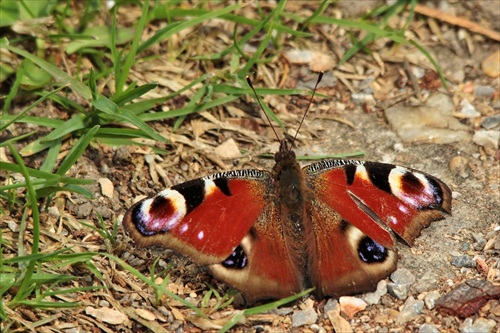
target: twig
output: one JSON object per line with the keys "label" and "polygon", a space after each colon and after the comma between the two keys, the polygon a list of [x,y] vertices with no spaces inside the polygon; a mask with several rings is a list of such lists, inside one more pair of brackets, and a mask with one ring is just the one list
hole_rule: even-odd
{"label": "twig", "polygon": [[450,24],[455,25],[462,27],[471,31],[485,36],[496,41],[500,41],[500,33],[486,28],[465,18],[447,14],[440,11],[436,9],[431,8],[421,5],[417,4],[415,7],[415,12],[430,17],[432,17]]}

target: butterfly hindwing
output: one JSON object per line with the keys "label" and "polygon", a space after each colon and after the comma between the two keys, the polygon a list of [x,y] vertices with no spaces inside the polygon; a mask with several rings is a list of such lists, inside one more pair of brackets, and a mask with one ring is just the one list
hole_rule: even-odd
{"label": "butterfly hindwing", "polygon": [[269,189],[271,182],[270,175],[266,172],[258,170],[241,170],[220,173],[197,179],[180,184],[163,191],[154,197],[140,201],[128,210],[123,220],[124,226],[135,241],[139,246],[157,245],[176,250],[201,264],[210,264],[219,263],[226,259],[247,234],[264,210],[266,193]]}
{"label": "butterfly hindwing", "polygon": [[302,268],[299,260],[295,256],[295,252],[289,248],[292,244],[283,231],[283,223],[277,205],[271,204],[266,206],[266,210],[252,228],[235,251],[234,256],[228,258],[220,264],[209,266],[215,276],[228,283],[242,292],[245,296],[246,301],[250,303],[260,299],[273,299],[287,297],[303,290],[304,285]]}
{"label": "butterfly hindwing", "polygon": [[319,229],[320,233],[315,233],[314,241],[308,245],[309,253],[308,272],[311,285],[315,287],[315,293],[320,296],[331,296],[336,297],[373,290],[378,281],[386,277],[396,268],[397,254],[395,250],[378,244],[352,224],[343,219],[337,212],[314,199],[310,206],[310,218],[314,229]]}

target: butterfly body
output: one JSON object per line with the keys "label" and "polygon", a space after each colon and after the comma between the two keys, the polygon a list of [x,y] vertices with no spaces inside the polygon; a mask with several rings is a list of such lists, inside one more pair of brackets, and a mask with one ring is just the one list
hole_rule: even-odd
{"label": "butterfly body", "polygon": [[372,290],[380,279],[385,278],[395,269],[397,258],[394,233],[410,244],[432,221],[443,218],[443,213],[451,213],[451,191],[442,181],[425,173],[389,164],[348,160],[326,160],[301,168],[284,139],[275,158],[276,163],[271,172],[259,170],[242,170],[219,173],[183,183],[161,192],[156,196],[139,202],[129,209],[122,223],[137,244],[142,246],[157,245],[176,250],[200,264],[208,265],[215,276],[239,289],[249,302],[265,299],[286,297],[312,286],[318,296],[339,296]]}

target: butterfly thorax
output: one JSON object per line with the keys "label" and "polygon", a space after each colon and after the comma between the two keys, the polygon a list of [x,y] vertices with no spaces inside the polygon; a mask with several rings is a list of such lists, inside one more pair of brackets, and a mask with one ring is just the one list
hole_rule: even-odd
{"label": "butterfly thorax", "polygon": [[275,196],[279,202],[277,206],[281,208],[281,216],[284,221],[288,221],[286,225],[285,233],[292,237],[297,241],[301,242],[304,236],[305,195],[307,197],[307,188],[305,185],[304,175],[296,159],[296,155],[289,147],[287,141],[283,140],[280,143],[280,149],[275,155],[275,159],[276,163],[273,169],[273,178],[275,182]]}

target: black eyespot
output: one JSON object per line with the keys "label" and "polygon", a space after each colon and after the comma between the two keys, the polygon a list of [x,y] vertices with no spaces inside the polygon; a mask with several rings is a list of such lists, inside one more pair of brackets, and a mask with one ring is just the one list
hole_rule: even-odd
{"label": "black eyespot", "polygon": [[387,249],[370,238],[365,236],[360,241],[358,247],[358,254],[361,260],[366,263],[379,263],[385,261],[388,255]]}
{"label": "black eyespot", "polygon": [[246,266],[248,262],[246,253],[240,245],[239,245],[233,250],[232,254],[221,263],[224,267],[228,268],[237,269],[242,269]]}

